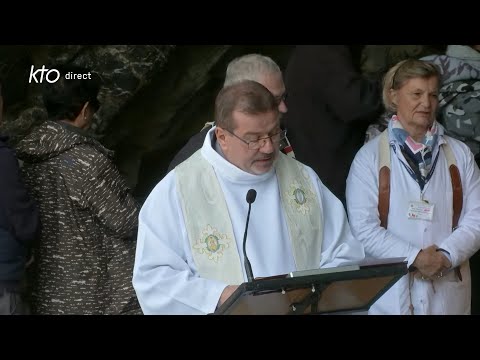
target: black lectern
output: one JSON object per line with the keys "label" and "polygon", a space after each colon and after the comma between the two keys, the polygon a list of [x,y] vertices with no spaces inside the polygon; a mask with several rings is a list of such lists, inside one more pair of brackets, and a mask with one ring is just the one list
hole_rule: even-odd
{"label": "black lectern", "polygon": [[334,268],[302,271],[272,277],[255,279],[251,282],[242,283],[234,293],[212,315],[269,315],[349,313],[366,310],[397,281],[408,272],[407,263],[404,258],[394,258],[392,259],[368,259],[355,265]]}

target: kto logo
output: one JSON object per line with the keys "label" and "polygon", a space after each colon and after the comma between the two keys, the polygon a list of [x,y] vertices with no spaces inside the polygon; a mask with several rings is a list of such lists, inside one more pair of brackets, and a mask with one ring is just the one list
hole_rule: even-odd
{"label": "kto logo", "polygon": [[[43,67],[34,71],[34,65],[32,65],[31,68],[29,80],[29,83],[32,83],[32,79],[35,83],[42,83],[44,79],[49,83],[54,83],[59,80],[60,76],[60,72],[58,70],[54,69],[49,69],[45,68],[45,65],[41,66]],[[37,75],[40,75],[39,79],[38,80]]]}

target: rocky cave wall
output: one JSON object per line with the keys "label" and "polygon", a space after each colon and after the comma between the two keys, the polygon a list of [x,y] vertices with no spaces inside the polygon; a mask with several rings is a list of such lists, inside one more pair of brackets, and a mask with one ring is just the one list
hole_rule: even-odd
{"label": "rocky cave wall", "polygon": [[[45,120],[47,116],[39,95],[39,85],[28,81],[32,64],[35,69],[57,63],[70,63],[85,66],[100,74],[104,82],[100,96],[101,106],[96,115],[90,132],[107,147],[115,151],[115,161],[137,197],[142,200],[165,174],[169,163],[175,154],[191,136],[200,130],[206,121],[212,121],[214,98],[223,84],[227,63],[236,57],[248,53],[259,53],[272,57],[284,71],[293,45],[57,45],[13,46],[0,46],[0,77],[4,102],[4,121],[0,129],[12,135],[12,145],[36,124]],[[377,77],[398,61],[407,57],[419,57],[444,51],[444,45],[356,45],[351,47],[356,64],[365,76]]]}
{"label": "rocky cave wall", "polygon": [[0,130],[7,132],[12,136],[12,145],[35,125],[47,118],[40,96],[39,85],[29,81],[31,66],[38,68],[59,63],[70,63],[85,66],[100,74],[104,82],[100,96],[101,106],[95,116],[91,131],[93,136],[116,153],[115,161],[139,199],[143,199],[153,187],[165,174],[169,163],[175,154],[193,134],[199,131],[205,122],[212,120],[214,99],[223,82],[226,66],[235,57],[249,53],[257,52],[271,57],[284,69],[293,46],[285,45],[261,46],[235,45],[41,45],[0,46],[0,76],[4,101],[4,120]]}

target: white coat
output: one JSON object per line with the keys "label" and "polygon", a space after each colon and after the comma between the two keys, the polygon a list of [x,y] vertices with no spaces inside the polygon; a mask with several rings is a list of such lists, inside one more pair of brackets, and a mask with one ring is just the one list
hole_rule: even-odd
{"label": "white coat", "polygon": [[[350,224],[354,236],[363,243],[367,257],[372,256],[377,258],[406,257],[410,266],[420,250],[434,244],[450,253],[452,268],[460,266],[463,280],[459,280],[454,271],[445,272],[443,277],[433,281],[416,278],[410,275],[405,275],[371,307],[369,314],[410,314],[409,306],[413,304],[414,314],[470,314],[471,304],[471,280],[468,260],[480,247],[480,172],[470,151],[464,143],[440,134],[439,145],[432,155],[440,151],[438,160],[432,176],[424,190],[424,198],[434,205],[433,221],[407,219],[407,208],[410,201],[419,201],[421,192],[418,184],[408,173],[399,160],[406,161],[396,142],[390,138],[390,143],[396,147],[396,153],[391,148],[390,205],[387,230],[381,227],[378,210],[378,189],[379,177],[378,162],[380,137],[376,137],[361,148],[354,159],[347,180],[346,197]],[[457,229],[452,233],[452,186],[442,145],[447,140],[457,161],[463,188],[463,207]]]}

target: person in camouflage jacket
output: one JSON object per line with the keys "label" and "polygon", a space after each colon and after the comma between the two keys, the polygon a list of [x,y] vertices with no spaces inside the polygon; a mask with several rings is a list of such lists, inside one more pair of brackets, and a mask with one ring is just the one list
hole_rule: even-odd
{"label": "person in camouflage jacket", "polygon": [[475,156],[476,163],[480,165],[480,45],[448,45],[447,50],[445,55],[435,55],[422,58],[422,60],[432,62],[439,67],[442,75],[442,85],[439,96],[440,117],[440,121],[445,128],[447,134],[465,143],[470,149]]}
{"label": "person in camouflage jacket", "polygon": [[[480,165],[480,45],[448,45],[446,53],[442,55],[432,55],[421,59],[435,63],[441,70],[443,85],[440,89],[439,100],[440,111],[439,118],[447,134],[465,143],[474,154],[477,165]],[[470,265],[472,280],[471,295],[472,293],[471,312],[474,316],[480,314],[480,252],[476,252],[470,259]]]}
{"label": "person in camouflage jacket", "polygon": [[102,83],[97,76],[80,80],[67,80],[64,75],[68,73],[88,73],[87,69],[70,66],[56,66],[61,75],[57,82],[44,84],[43,99],[50,118],[17,143],[16,149],[19,158],[24,161],[22,169],[26,184],[39,205],[41,220],[41,231],[40,240],[34,247],[34,261],[29,273],[29,283],[31,287],[32,313],[37,314],[141,314],[140,308],[131,282],[135,252],[135,239],[139,206],[132,196],[124,180],[112,161],[112,153],[85,132],[99,106],[97,98]]}

